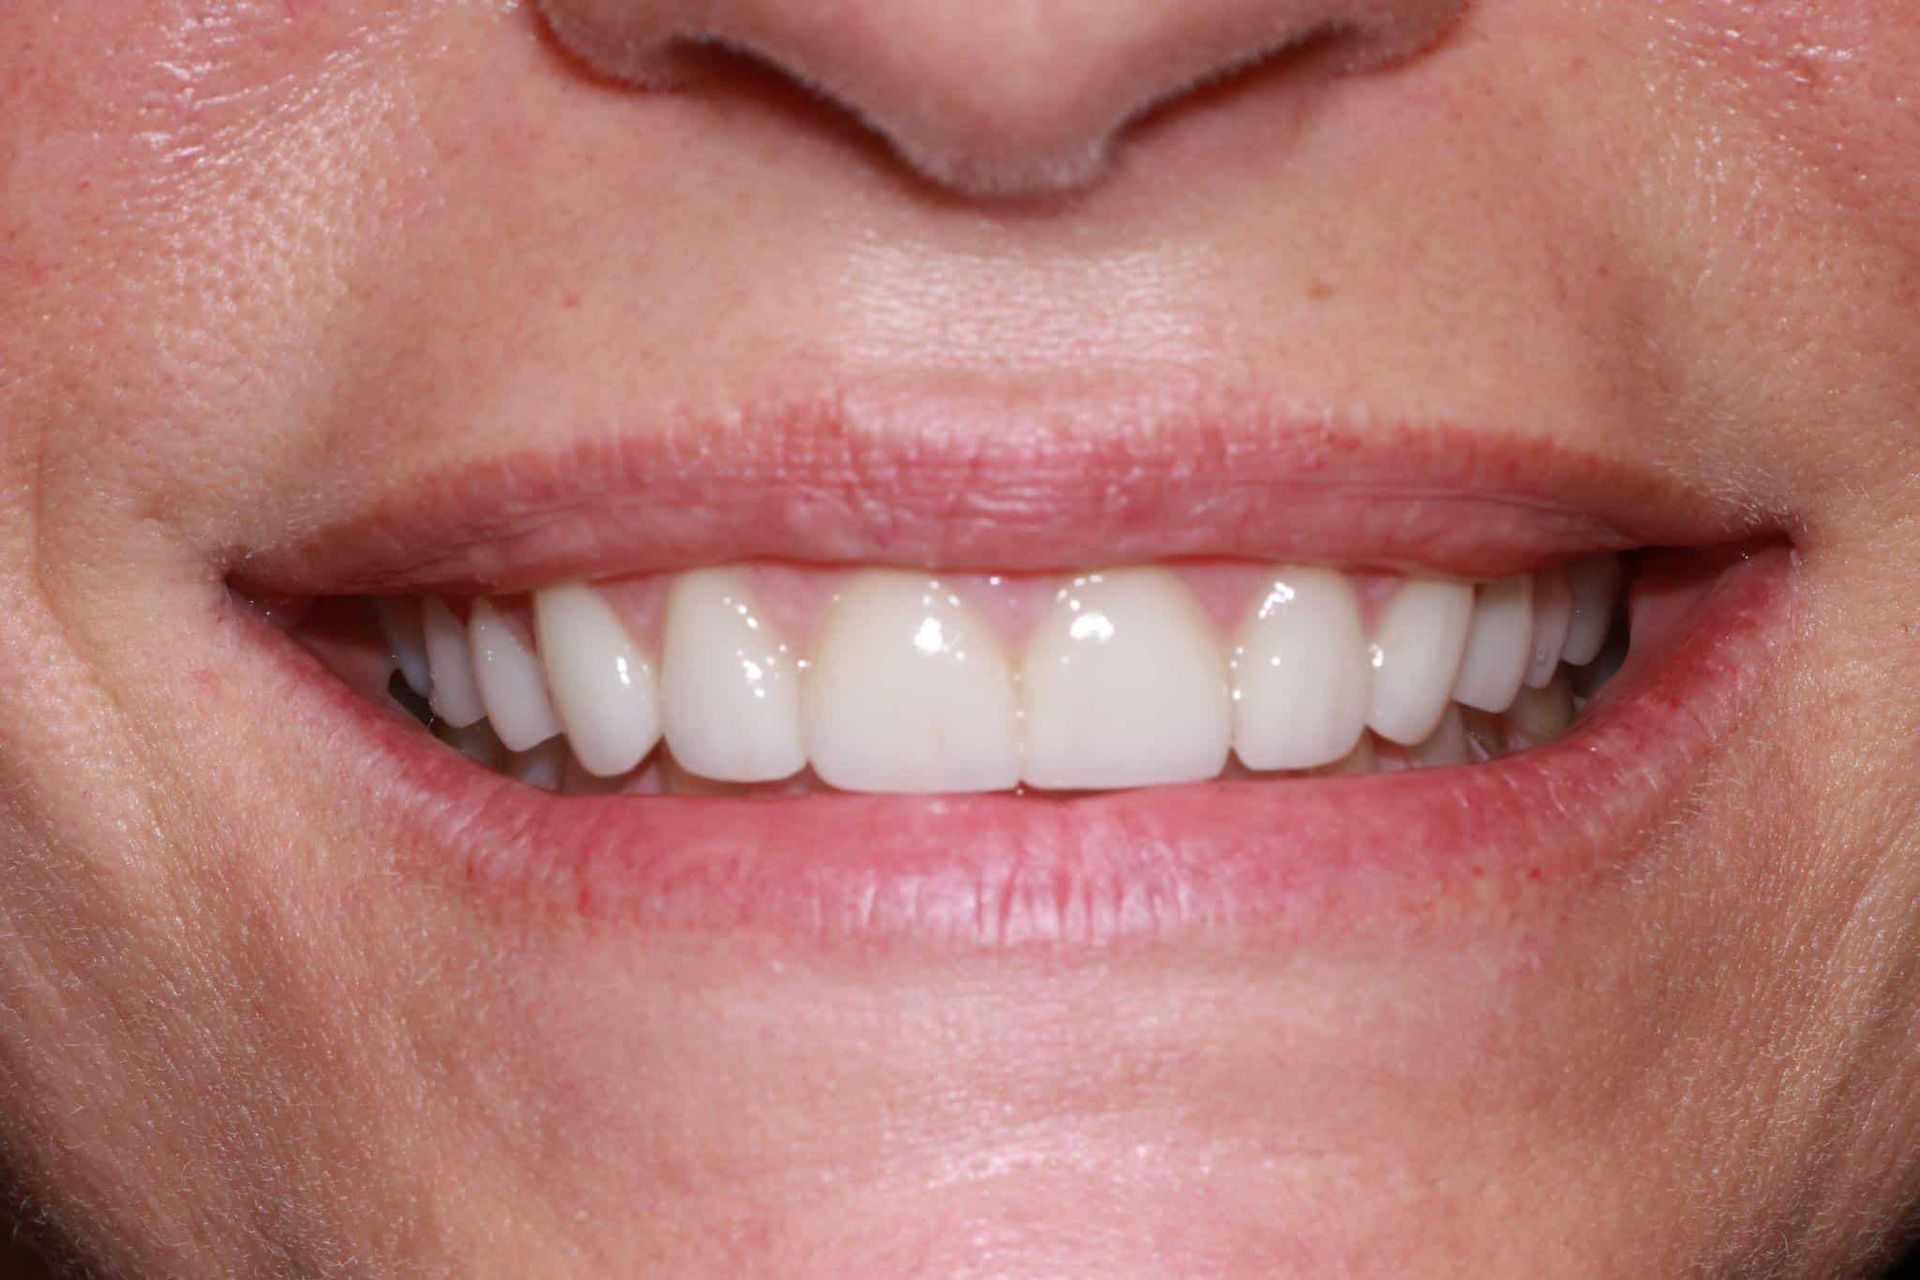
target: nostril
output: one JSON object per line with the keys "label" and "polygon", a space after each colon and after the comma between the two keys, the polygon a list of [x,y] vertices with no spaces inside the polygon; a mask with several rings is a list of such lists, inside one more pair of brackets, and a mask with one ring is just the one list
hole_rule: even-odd
{"label": "nostril", "polygon": [[921,178],[969,197],[1051,194],[1087,185],[1100,175],[1115,145],[1135,123],[1192,95],[1255,71],[1318,86],[1341,73],[1378,69],[1433,45],[1457,22],[1466,0],[1118,0],[1102,7],[1051,0],[986,0],[963,6],[942,0],[849,0],[826,7],[795,0],[534,0],[554,39],[595,73],[645,89],[738,88],[744,69],[760,84],[799,88],[887,144],[896,159]]}

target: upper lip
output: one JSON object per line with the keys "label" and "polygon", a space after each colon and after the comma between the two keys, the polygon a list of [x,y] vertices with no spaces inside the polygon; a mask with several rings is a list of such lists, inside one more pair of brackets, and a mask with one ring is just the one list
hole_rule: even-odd
{"label": "upper lip", "polygon": [[934,396],[832,397],[630,432],[599,433],[365,479],[351,505],[300,522],[300,533],[263,539],[229,567],[242,588],[295,595],[404,592],[503,593],[553,583],[756,558],[839,563],[878,562],[975,571],[1075,570],[1117,563],[1206,556],[1315,561],[1491,577],[1602,550],[1721,542],[1773,532],[1749,510],[1699,492],[1652,467],[1489,424],[1351,422],[1243,405],[1221,411],[1185,403],[1084,400],[981,404]]}

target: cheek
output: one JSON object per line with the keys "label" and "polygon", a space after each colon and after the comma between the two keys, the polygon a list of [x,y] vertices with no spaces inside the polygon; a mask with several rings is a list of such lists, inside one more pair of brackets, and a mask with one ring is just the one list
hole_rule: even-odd
{"label": "cheek", "polygon": [[1658,0],[1656,15],[1687,64],[1703,98],[1757,126],[1767,144],[1829,203],[1847,210],[1869,225],[1874,236],[1920,255],[1920,88],[1913,69],[1920,64],[1920,25],[1911,0]]}

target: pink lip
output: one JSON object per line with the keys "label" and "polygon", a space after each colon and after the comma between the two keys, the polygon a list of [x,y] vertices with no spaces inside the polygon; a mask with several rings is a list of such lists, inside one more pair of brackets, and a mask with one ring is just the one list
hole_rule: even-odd
{"label": "pink lip", "polygon": [[1444,426],[1353,429],[1244,408],[1225,415],[1155,402],[1055,402],[986,408],[943,398],[837,398],[756,416],[750,425],[696,424],[636,435],[594,436],[555,451],[526,450],[451,469],[398,470],[354,514],[284,543],[249,547],[234,576],[243,588],[267,593],[507,592],[574,578],[596,578],[730,560],[879,562],[989,571],[1056,570],[1192,556],[1292,559],[1492,576],[1598,550],[1729,541],[1762,533],[1749,514],[1719,507],[1650,470],[1532,438]]}
{"label": "pink lip", "polygon": [[486,771],[437,746],[416,726],[352,692],[281,635],[272,637],[317,741],[347,742],[344,782],[386,806],[407,874],[450,885],[505,908],[560,910],[636,927],[762,932],[813,945],[908,943],[941,946],[1080,945],[1188,937],[1274,944],[1371,913],[1436,911],[1470,885],[1477,901],[1580,880],[1628,858],[1688,777],[1728,734],[1748,686],[1761,674],[1794,580],[1789,551],[1772,545],[1746,554],[1663,623],[1654,658],[1632,660],[1573,733],[1559,743],[1488,764],[1391,776],[1215,783],[1067,800],[1004,796],[930,798],[821,795],[781,799],[555,797]]}

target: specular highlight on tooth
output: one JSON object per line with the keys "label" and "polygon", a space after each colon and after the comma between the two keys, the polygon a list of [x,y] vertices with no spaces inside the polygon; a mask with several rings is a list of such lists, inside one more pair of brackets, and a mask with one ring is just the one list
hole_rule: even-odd
{"label": "specular highlight on tooth", "polygon": [[858,574],[845,584],[821,626],[805,681],[803,707],[807,755],[820,779],[837,788],[874,792],[917,793],[1008,790],[1020,781],[1016,695],[1012,672],[997,637],[969,611],[959,597],[936,580],[911,573],[876,571]]}
{"label": "specular highlight on tooth", "polygon": [[1462,660],[1474,606],[1474,589],[1470,583],[1428,578],[1409,578],[1399,586],[1381,614],[1369,650],[1372,666],[1372,696],[1368,725],[1383,738],[1408,747],[1423,741],[1434,731],[1447,707]]}
{"label": "specular highlight on tooth", "polygon": [[476,684],[495,734],[510,752],[524,752],[558,735],[562,728],[550,701],[541,661],[505,617],[490,601],[476,600],[469,622],[470,653]]}
{"label": "specular highlight on tooth", "polygon": [[1583,666],[1592,662],[1602,649],[1611,626],[1619,589],[1621,566],[1616,555],[1599,555],[1576,561],[1567,569],[1571,600],[1571,616],[1563,648],[1563,660],[1572,666]]}
{"label": "specular highlight on tooth", "polygon": [[1062,590],[1031,638],[1021,673],[1026,751],[1023,779],[1032,787],[1054,789],[1106,789],[1197,781],[1215,777],[1226,763],[1232,731],[1232,707],[1225,660],[1208,621],[1180,579],[1163,569],[1132,569],[1085,576]]}
{"label": "specular highlight on tooth", "polygon": [[1472,708],[1497,713],[1505,710],[1517,695],[1530,660],[1533,625],[1532,612],[1532,576],[1518,575],[1481,585],[1476,589],[1475,601],[1460,668],[1452,691],[1454,700]]}
{"label": "specular highlight on tooth", "polygon": [[1340,761],[1351,753],[1363,734],[1370,705],[1371,675],[1358,600],[1345,575],[1324,568],[1289,566],[1276,570],[1235,643],[1232,661],[1233,749],[1243,764],[1254,770],[1310,769]]}
{"label": "specular highlight on tooth", "polygon": [[1572,596],[1566,569],[1556,566],[1542,571],[1536,576],[1534,594],[1534,624],[1528,664],[1523,683],[1533,689],[1543,688],[1552,680],[1561,662],[1572,617]]}
{"label": "specular highlight on tooth", "polygon": [[486,714],[473,669],[466,626],[440,597],[427,597],[422,604],[423,639],[428,659],[431,688],[429,702],[434,714],[455,728],[464,728],[478,723]]}
{"label": "specular highlight on tooth", "polygon": [[801,721],[799,661],[759,607],[743,574],[725,568],[684,573],[675,581],[668,596],[661,659],[662,718],[667,746],[680,768],[715,781],[742,783],[773,781],[798,773],[806,764]]}
{"label": "specular highlight on tooth", "polygon": [[650,753],[662,733],[656,668],[603,596],[591,586],[573,584],[540,591],[533,598],[535,632],[553,703],[574,756],[589,773],[603,777],[629,772]]}

